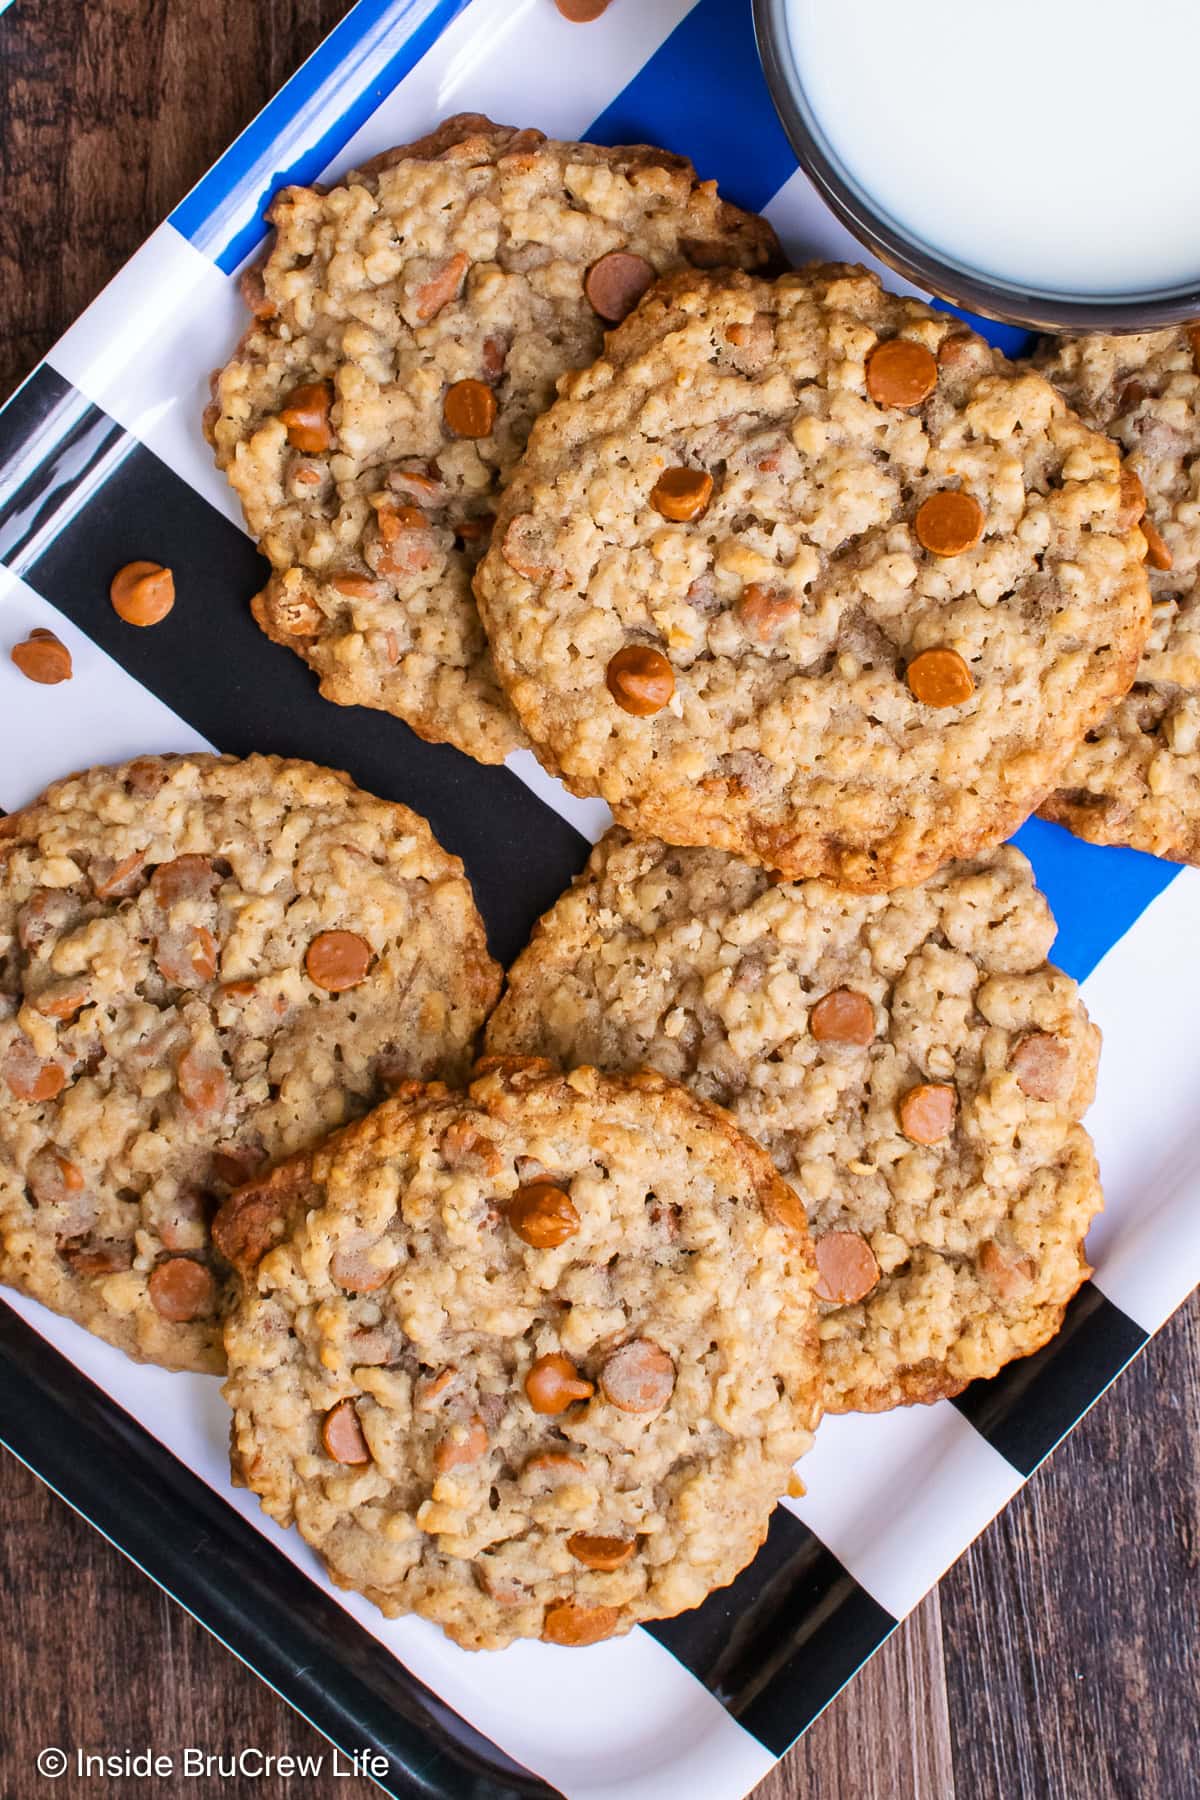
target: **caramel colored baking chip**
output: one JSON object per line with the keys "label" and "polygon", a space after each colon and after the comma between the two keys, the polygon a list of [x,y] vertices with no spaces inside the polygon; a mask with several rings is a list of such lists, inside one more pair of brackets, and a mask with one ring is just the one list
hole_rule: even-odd
{"label": "caramel colored baking chip", "polygon": [[90,869],[93,890],[97,898],[125,898],[136,892],[141,883],[145,861],[145,851],[135,851],[116,862],[108,865],[104,872],[93,862]]}
{"label": "caramel colored baking chip", "polygon": [[334,391],[328,381],[301,384],[289,392],[278,415],[287,430],[288,443],[303,454],[318,454],[329,449],[333,442],[330,414]]}
{"label": "caramel colored baking chip", "polygon": [[443,409],[445,424],[450,431],[460,438],[479,439],[488,437],[493,430],[497,411],[497,401],[492,389],[484,383],[472,377],[454,383],[447,389]]}
{"label": "caramel colored baking chip", "polygon": [[636,1547],[636,1539],[574,1533],[567,1540],[567,1550],[587,1568],[604,1572],[612,1572],[619,1568],[631,1558]]}
{"label": "caramel colored baking chip", "polygon": [[1144,517],[1139,524],[1147,545],[1147,560],[1152,567],[1160,571],[1170,571],[1173,566],[1173,555],[1157,528],[1149,518]]}
{"label": "caramel colored baking chip", "polygon": [[706,472],[685,467],[675,467],[667,470],[660,476],[650,495],[650,504],[665,518],[674,522],[691,522],[700,517],[709,505],[713,490],[713,478]]}
{"label": "caramel colored baking chip", "polygon": [[815,1292],[818,1298],[827,1303],[842,1305],[853,1304],[865,1297],[877,1285],[880,1275],[878,1263],[870,1246],[860,1234],[849,1230],[831,1230],[817,1238],[814,1247],[818,1276]]}
{"label": "caramel colored baking chip", "polygon": [[918,509],[914,523],[917,539],[924,549],[940,557],[956,556],[975,546],[982,535],[985,519],[982,507],[973,496],[961,490],[949,489],[930,495]]}
{"label": "caramel colored baking chip", "polygon": [[328,582],[338,593],[348,598],[359,599],[373,598],[378,591],[377,584],[371,576],[347,571],[331,575]]}
{"label": "caramel colored baking chip", "polygon": [[41,991],[35,996],[29,997],[28,1001],[38,1013],[61,1021],[72,1018],[81,1010],[88,997],[88,988],[84,981],[67,979]]}
{"label": "caramel colored baking chip", "polygon": [[194,853],[187,853],[157,865],[150,878],[151,893],[156,903],[165,910],[184,900],[207,898],[221,882],[209,857]]}
{"label": "caramel colored baking chip", "polygon": [[981,1247],[978,1258],[978,1268],[985,1283],[1002,1303],[1019,1303],[1029,1291],[1036,1273],[1036,1266],[1032,1258],[1022,1255],[1014,1248],[1006,1251],[994,1240],[986,1240]]}
{"label": "caramel colored baking chip", "polygon": [[922,345],[910,339],[897,337],[877,344],[866,360],[866,383],[869,396],[880,405],[901,408],[913,408],[925,401],[937,386],[938,366],[934,355]]}
{"label": "caramel colored baking chip", "polygon": [[220,1110],[227,1100],[229,1082],[224,1066],[220,1061],[209,1061],[201,1051],[189,1048],[180,1058],[176,1067],[176,1077],[181,1099],[188,1112],[201,1121],[205,1121]]}
{"label": "caramel colored baking chip", "polygon": [[363,1466],[370,1462],[371,1458],[354,1402],[348,1398],[339,1402],[325,1414],[321,1428],[321,1438],[326,1451],[333,1461],[346,1466]]}
{"label": "caramel colored baking chip", "polygon": [[746,585],[736,606],[736,615],[746,631],[760,643],[769,643],[781,629],[801,612],[801,602],[794,593],[755,582]]}
{"label": "caramel colored baking chip", "polygon": [[874,1010],[869,1000],[862,994],[847,988],[839,988],[825,995],[812,1009],[809,1022],[811,1034],[816,1041],[853,1045],[862,1047],[872,1042],[876,1034]]}
{"label": "caramel colored baking chip", "polygon": [[629,645],[617,652],[607,664],[606,684],[613,699],[623,711],[638,717],[649,717],[661,711],[671,700],[675,687],[674,673],[668,659],[659,652],[646,645]]}
{"label": "caramel colored baking chip", "polygon": [[26,678],[41,685],[56,685],[71,678],[73,671],[70,651],[52,632],[44,628],[35,628],[24,641],[14,645],[10,653],[12,662]]}
{"label": "caramel colored baking chip", "polygon": [[536,1452],[527,1459],[523,1467],[522,1473],[542,1473],[554,1475],[566,1472],[586,1474],[586,1465],[582,1460],[564,1451],[547,1450]]}
{"label": "caramel colored baking chip", "polygon": [[587,272],[584,283],[585,294],[594,311],[606,322],[619,323],[627,317],[655,280],[655,269],[645,258],[632,252],[612,251],[601,257]]}
{"label": "caramel colored baking chip", "polygon": [[936,648],[921,653],[907,666],[906,679],[914,698],[924,705],[941,708],[963,704],[974,693],[974,681],[968,665],[956,651],[946,648]]}
{"label": "caramel colored baking chip", "polygon": [[405,504],[398,507],[383,505],[378,508],[377,517],[380,534],[385,543],[394,544],[405,532],[427,528],[429,522],[427,516],[418,506]]}
{"label": "caramel colored baking chip", "polygon": [[8,1087],[16,1098],[31,1102],[44,1102],[56,1098],[62,1091],[66,1084],[65,1072],[59,1064],[51,1062],[42,1063],[35,1060],[27,1065],[23,1063],[10,1066],[5,1077]]}
{"label": "caramel colored baking chip", "polygon": [[550,1353],[538,1358],[531,1367],[525,1379],[525,1392],[534,1411],[540,1414],[555,1415],[563,1412],[575,1402],[591,1398],[594,1388],[592,1383],[580,1377],[576,1368],[564,1354]]}
{"label": "caramel colored baking chip", "polygon": [[1021,1039],[1009,1057],[1009,1066],[1023,1092],[1029,1097],[1047,1102],[1060,1098],[1070,1059],[1069,1049],[1061,1040],[1049,1033],[1033,1032]]}
{"label": "caramel colored baking chip", "polygon": [[212,1242],[219,1254],[245,1274],[249,1274],[278,1239],[282,1226],[285,1197],[278,1185],[266,1177],[259,1183],[246,1187],[230,1196],[215,1215],[211,1230]]}
{"label": "caramel colored baking chip", "polygon": [[173,1256],[158,1263],[150,1273],[147,1285],[150,1300],[156,1312],[169,1322],[184,1324],[212,1315],[216,1307],[216,1286],[211,1272],[202,1264],[186,1256]]}
{"label": "caramel colored baking chip", "polygon": [[459,252],[450,258],[417,289],[415,297],[417,317],[421,322],[429,322],[452,299],[457,295],[469,267],[469,259],[465,253]]}
{"label": "caramel colored baking chip", "polygon": [[501,554],[510,568],[530,581],[537,581],[545,576],[546,570],[538,555],[538,540],[536,522],[531,514],[518,514],[507,526],[501,545]]}
{"label": "caramel colored baking chip", "polygon": [[949,1135],[953,1127],[957,1110],[957,1095],[952,1087],[942,1084],[920,1084],[907,1092],[900,1101],[898,1111],[901,1130],[913,1142],[927,1146],[937,1143]]}
{"label": "caramel colored baking chip", "polygon": [[578,1213],[568,1194],[562,1189],[549,1182],[541,1181],[522,1186],[507,1204],[506,1215],[510,1227],[518,1237],[534,1248],[542,1249],[560,1246],[578,1231],[580,1222]]}
{"label": "caramel colored baking chip", "polygon": [[607,10],[610,0],[555,0],[556,8],[567,21],[574,23],[587,23],[595,21]]}
{"label": "caramel colored baking chip", "polygon": [[1128,465],[1123,465],[1120,477],[1120,512],[1118,522],[1121,529],[1128,530],[1139,523],[1145,514],[1146,498],[1144,487],[1136,471]]}
{"label": "caramel colored baking chip", "polygon": [[306,971],[315,985],[329,992],[341,992],[360,984],[367,974],[372,960],[371,946],[358,934],[342,930],[319,933],[309,945],[305,958]]}
{"label": "caramel colored baking chip", "polygon": [[110,583],[110,597],[114,609],[123,621],[137,627],[149,627],[162,621],[172,609],[175,602],[174,578],[171,569],[149,561],[133,561],[120,569]]}
{"label": "caramel colored baking chip", "polygon": [[129,1270],[132,1263],[132,1245],[108,1241],[67,1244],[60,1249],[60,1254],[75,1274],[80,1276],[99,1277]]}
{"label": "caramel colored baking chip", "polygon": [[488,1434],[481,1418],[474,1416],[464,1424],[455,1424],[434,1449],[433,1462],[435,1474],[442,1475],[455,1468],[474,1464],[486,1454],[489,1447]]}
{"label": "caramel colored baking chip", "polygon": [[600,1373],[600,1388],[604,1398],[620,1410],[633,1413],[646,1413],[659,1410],[670,1399],[675,1383],[675,1366],[670,1356],[650,1339],[638,1338],[626,1343],[609,1356]]}
{"label": "caramel colored baking chip", "polygon": [[542,1640],[562,1646],[581,1646],[593,1644],[611,1635],[619,1619],[619,1610],[611,1606],[583,1606],[569,1600],[557,1603],[546,1609],[543,1622]]}
{"label": "caramel colored baking chip", "polygon": [[331,1277],[337,1284],[348,1292],[361,1294],[374,1292],[388,1284],[394,1272],[392,1268],[374,1261],[369,1254],[370,1246],[343,1246],[331,1256],[329,1267]]}

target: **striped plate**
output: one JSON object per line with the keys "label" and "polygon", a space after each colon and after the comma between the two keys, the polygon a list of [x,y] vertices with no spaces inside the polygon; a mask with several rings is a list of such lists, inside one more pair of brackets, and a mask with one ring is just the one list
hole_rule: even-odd
{"label": "striped plate", "polygon": [[[1055,958],[1079,979],[1108,1040],[1093,1117],[1109,1203],[1089,1242],[1096,1269],[1052,1346],[950,1404],[827,1421],[804,1468],[809,1495],[781,1503],[764,1550],[738,1581],[690,1615],[580,1652],[527,1644],[487,1657],[465,1654],[420,1620],[385,1621],[364,1602],[332,1590],[299,1537],[277,1531],[227,1479],[226,1422],[216,1383],[140,1367],[29,1301],[0,1305],[0,1434],[13,1449],[340,1746],[386,1754],[391,1792],[432,1796],[543,1794],[731,1800],[752,1787],[938,1579],[1200,1279],[1193,1068],[1200,1059],[1200,1013],[1186,976],[1200,929],[1200,876],[1130,852],[1094,849],[1035,821],[1019,834],[1061,923]],[[859,253],[799,175],[759,73],[747,0],[617,0],[598,24],[569,27],[548,0],[359,0],[335,32],[134,257],[0,414],[0,595],[7,638],[48,625],[71,647],[78,677],[67,688],[35,688],[0,665],[0,805],[15,807],[62,770],[154,749],[273,750],[347,768],[368,789],[415,805],[468,865],[499,956],[510,958],[604,827],[604,808],[571,799],[524,754],[486,769],[374,712],[324,704],[300,661],[271,647],[248,617],[262,566],[198,432],[208,370],[224,361],[240,329],[235,273],[263,239],[263,203],[283,179],[309,180],[419,135],[452,110],[476,110],[565,137],[657,142],[686,153],[736,201],[767,212],[793,256]],[[128,632],[106,602],[107,572],[137,555],[171,563],[181,604],[155,632]],[[983,326],[1008,349],[1022,334]]]}

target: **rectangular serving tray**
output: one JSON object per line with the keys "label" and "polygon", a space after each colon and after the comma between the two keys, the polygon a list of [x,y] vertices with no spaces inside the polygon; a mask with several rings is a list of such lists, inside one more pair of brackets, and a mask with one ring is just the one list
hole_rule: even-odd
{"label": "rectangular serving tray", "polygon": [[[1126,851],[1098,850],[1034,820],[1019,835],[1061,924],[1054,958],[1078,979],[1107,1040],[1092,1126],[1109,1206],[1088,1240],[1094,1269],[1052,1345],[950,1403],[826,1421],[803,1470],[808,1495],[782,1502],[754,1565],[694,1613],[579,1652],[526,1643],[494,1656],[463,1653],[422,1620],[386,1621],[363,1600],[334,1590],[299,1537],[276,1529],[228,1479],[226,1417],[216,1381],[142,1367],[15,1294],[0,1301],[0,1440],[338,1745],[386,1754],[392,1794],[453,1797],[565,1793],[575,1800],[735,1799],[754,1785],[969,1544],[1200,1279],[1199,1135],[1191,1074],[1200,1056],[1200,1014],[1190,973],[1200,929],[1200,875]],[[274,649],[248,616],[263,567],[199,432],[208,371],[225,360],[241,326],[235,274],[263,241],[263,205],[283,180],[313,180],[422,133],[451,111],[472,110],[562,136],[659,143],[688,155],[735,201],[767,212],[793,258],[862,255],[799,174],[762,82],[747,0],[617,0],[595,25],[568,26],[549,0],[363,0],[135,255],[0,413],[0,595],[6,644],[41,624],[71,647],[77,675],[68,688],[35,688],[0,663],[0,806],[17,807],[64,770],[153,750],[270,750],[347,768],[364,787],[415,806],[468,865],[497,955],[508,961],[606,824],[604,807],[572,799],[523,752],[504,769],[483,768],[376,712],[327,705],[299,660]],[[180,603],[154,632],[129,633],[107,604],[107,573],[142,555],[172,564]],[[1008,351],[1021,347],[1022,334],[974,321]]]}

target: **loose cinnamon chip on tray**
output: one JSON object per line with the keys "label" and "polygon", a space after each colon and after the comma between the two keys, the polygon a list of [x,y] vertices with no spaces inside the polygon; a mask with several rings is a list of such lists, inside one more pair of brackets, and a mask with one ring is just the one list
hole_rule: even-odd
{"label": "loose cinnamon chip on tray", "polygon": [[54,633],[44,628],[34,628],[26,640],[14,645],[10,652],[11,660],[26,678],[40,685],[57,685],[72,678],[73,668],[71,653]]}

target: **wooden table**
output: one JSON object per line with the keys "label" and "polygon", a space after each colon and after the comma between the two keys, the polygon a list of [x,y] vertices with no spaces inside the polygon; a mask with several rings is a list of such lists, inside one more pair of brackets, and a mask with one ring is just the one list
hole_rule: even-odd
{"label": "wooden table", "polygon": [[[1200,1608],[1200,1312],[1191,1302],[759,1790],[759,1800],[1195,1800],[1200,1790],[1200,1717],[1197,1710]],[[342,0],[19,0],[0,20],[0,393],[13,386],[346,9]],[[298,1717],[11,1459],[0,1457],[0,1585],[6,1629],[0,1636],[0,1800],[67,1793],[33,1773],[33,1756],[45,1743],[308,1752],[325,1746]],[[187,1784],[198,1800],[294,1800],[313,1783],[261,1780]],[[369,1800],[373,1785],[348,1778],[328,1785],[338,1800]],[[127,1785],[96,1779],[86,1792],[129,1791]]]}

